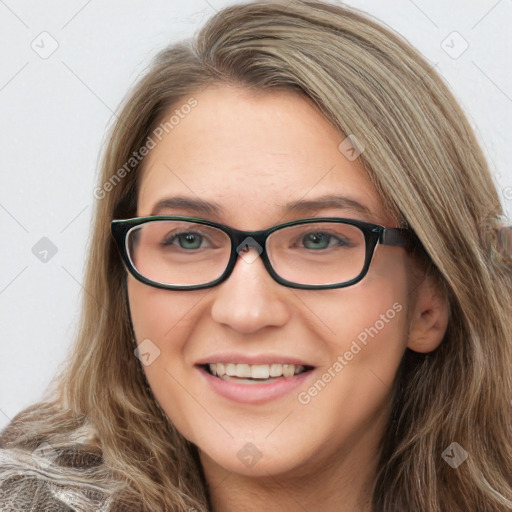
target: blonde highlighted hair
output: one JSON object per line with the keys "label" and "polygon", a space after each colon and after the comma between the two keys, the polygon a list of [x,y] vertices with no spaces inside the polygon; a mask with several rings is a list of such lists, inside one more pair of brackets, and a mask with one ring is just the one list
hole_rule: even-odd
{"label": "blonde highlighted hair", "polygon": [[[159,53],[148,71],[127,96],[104,153],[99,186],[123,174],[97,202],[84,282],[83,308],[76,341],[67,365],[56,380],[53,398],[22,410],[3,433],[2,447],[7,456],[0,472],[5,490],[19,484],[23,456],[44,442],[60,453],[84,453],[90,458],[80,471],[63,463],[29,475],[31,479],[51,482],[52,489],[75,485],[75,510],[96,510],[100,501],[107,510],[184,511],[209,511],[208,491],[195,447],[180,435],[157,404],[133,350],[132,334],[126,298],[126,273],[110,233],[110,220],[135,216],[140,164],[122,174],[118,171],[141,149],[168,113],[208,86],[227,84],[263,93],[286,88],[309,98],[342,135],[354,135],[366,145],[360,158],[389,209],[416,233],[425,248],[429,272],[435,275],[450,302],[450,321],[444,340],[436,351],[422,356],[406,350],[393,386],[390,422],[380,447],[378,473],[372,499],[372,512],[453,512],[460,511],[503,512],[512,510],[512,314],[511,265],[497,251],[495,232],[504,214],[485,159],[465,116],[442,79],[420,54],[398,35],[354,9],[313,1],[258,1],[225,8],[212,17],[193,40],[175,44]],[[443,451],[455,442],[467,451],[469,457],[456,470],[443,460]]]}

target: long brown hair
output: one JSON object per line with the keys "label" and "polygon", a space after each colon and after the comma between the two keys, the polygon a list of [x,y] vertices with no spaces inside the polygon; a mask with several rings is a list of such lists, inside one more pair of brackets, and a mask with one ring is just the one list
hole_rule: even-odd
{"label": "long brown hair", "polygon": [[[449,297],[450,322],[441,347],[423,357],[407,350],[394,381],[391,419],[382,442],[372,506],[374,512],[416,511],[429,512],[479,511],[503,512],[512,510],[512,318],[511,266],[496,250],[495,230],[504,214],[485,159],[464,114],[441,78],[404,39],[354,9],[312,1],[258,1],[226,8],[212,17],[193,40],[173,45],[158,54],[150,68],[127,96],[104,153],[84,282],[83,307],[76,340],[67,365],[56,380],[53,398],[20,412],[3,435],[2,445],[12,458],[10,470],[1,470],[5,480],[16,468],[16,457],[45,441],[55,449],[81,448],[100,457],[100,462],[78,473],[82,489],[96,489],[118,504],[135,504],[149,511],[209,511],[208,492],[195,447],[178,433],[156,402],[135,354],[126,296],[126,274],[110,233],[111,219],[132,217],[136,212],[137,182],[145,148],[150,149],[161,130],[179,129],[170,118],[174,109],[192,105],[199,90],[214,84],[228,84],[268,93],[277,88],[291,89],[309,98],[341,134],[354,135],[366,145],[360,157],[387,206],[414,230],[428,254],[429,268]],[[467,459],[455,469],[442,456],[454,443],[467,452]],[[76,471],[61,467],[55,473],[62,484],[76,479]],[[91,497],[80,502],[92,508]]]}

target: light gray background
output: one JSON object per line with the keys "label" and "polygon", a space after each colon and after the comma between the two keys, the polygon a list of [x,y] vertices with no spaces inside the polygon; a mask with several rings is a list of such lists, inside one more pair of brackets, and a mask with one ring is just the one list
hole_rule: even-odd
{"label": "light gray background", "polygon": [[[42,398],[45,389],[71,346],[79,310],[82,278],[99,154],[106,128],[128,88],[145,68],[154,54],[169,43],[191,36],[212,13],[233,2],[222,0],[188,0],[186,4],[175,0],[109,0],[55,0],[43,2],[24,0],[0,0],[0,131],[1,159],[0,216],[1,238],[0,291],[1,339],[0,379],[0,429],[21,409]],[[443,75],[468,114],[487,156],[509,217],[512,211],[512,150],[510,145],[512,128],[512,43],[508,32],[512,24],[512,0],[349,0],[348,4],[367,11],[409,39]],[[48,253],[44,263],[33,254],[45,249],[43,237],[50,239],[57,249],[56,254]]]}

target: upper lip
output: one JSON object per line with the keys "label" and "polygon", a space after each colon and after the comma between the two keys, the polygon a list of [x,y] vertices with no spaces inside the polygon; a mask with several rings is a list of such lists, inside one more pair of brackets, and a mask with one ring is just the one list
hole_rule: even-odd
{"label": "upper lip", "polygon": [[254,354],[254,355],[230,352],[223,353],[216,353],[202,358],[195,362],[196,365],[205,365],[211,363],[233,363],[254,365],[263,364],[291,364],[311,367],[312,365],[296,357],[278,354]]}

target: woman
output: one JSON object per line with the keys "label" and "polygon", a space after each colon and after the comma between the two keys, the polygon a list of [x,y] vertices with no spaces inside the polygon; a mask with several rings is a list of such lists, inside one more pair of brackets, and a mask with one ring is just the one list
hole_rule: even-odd
{"label": "woman", "polygon": [[23,509],[227,511],[236,510],[413,511],[504,511],[512,509],[510,261],[500,251],[501,206],[486,163],[465,116],[440,78],[407,42],[354,10],[321,3],[296,0],[292,2],[256,2],[224,9],[210,20],[192,44],[178,44],[160,53],[126,100],[105,152],[86,276],[83,312],[73,357],[56,383],[54,402],[36,404],[20,413],[2,434],[3,508],[21,501]]}

